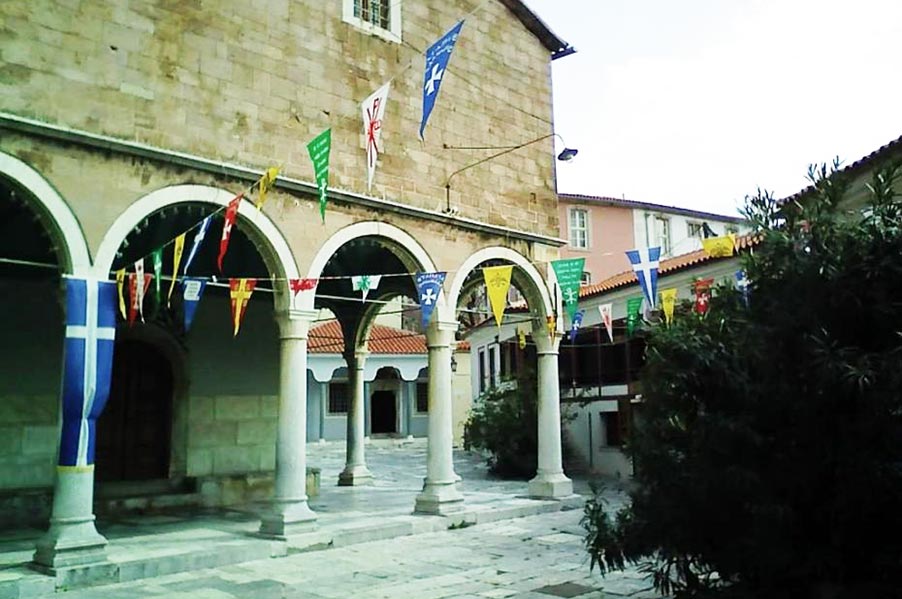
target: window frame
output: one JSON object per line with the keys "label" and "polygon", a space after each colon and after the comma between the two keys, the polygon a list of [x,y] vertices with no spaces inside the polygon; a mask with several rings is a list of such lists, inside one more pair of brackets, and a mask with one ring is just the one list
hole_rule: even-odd
{"label": "window frame", "polygon": [[[687,227],[687,237],[691,239],[693,238],[698,239],[704,239],[704,223],[700,221],[686,221]],[[696,233],[691,230],[694,228],[698,229]]]}
{"label": "window frame", "polygon": [[[350,395],[350,385],[349,381],[330,381],[327,386],[326,407],[326,415],[332,417],[347,417],[349,413],[352,399]],[[333,386],[343,386],[345,389],[345,395],[346,411],[333,411],[332,407],[333,391]]]}
{"label": "window frame", "polygon": [[591,286],[591,273],[584,270],[581,276],[580,283],[581,286]]}
{"label": "window frame", "polygon": [[402,25],[401,16],[402,4],[401,0],[374,0],[378,2],[384,2],[388,7],[389,11],[389,15],[388,19],[389,25],[388,29],[382,27],[374,24],[355,15],[355,0],[342,0],[342,21],[366,33],[380,37],[388,41],[401,44],[402,40]]}
{"label": "window frame", "polygon": [[[417,381],[415,384],[414,409],[416,415],[424,415],[429,413],[428,406],[428,381]],[[426,410],[420,410],[420,391],[422,387],[425,391]]]}
{"label": "window frame", "polygon": [[[590,234],[590,219],[589,212],[586,208],[570,207],[568,211],[568,242],[571,248],[582,250],[589,250],[591,245]],[[584,218],[582,228],[574,227],[574,217],[578,214],[582,214]],[[575,243],[574,232],[581,232],[584,239],[584,245],[578,245]]]}
{"label": "window frame", "polygon": [[657,215],[654,217],[655,233],[655,243],[660,246],[662,255],[669,255],[672,250],[672,225],[671,220],[668,216],[662,215]]}

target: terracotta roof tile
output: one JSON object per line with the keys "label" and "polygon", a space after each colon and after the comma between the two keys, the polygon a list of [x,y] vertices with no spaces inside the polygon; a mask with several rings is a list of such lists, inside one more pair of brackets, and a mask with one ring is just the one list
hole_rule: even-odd
{"label": "terracotta roof tile", "polygon": [[[368,350],[374,354],[425,354],[427,350],[424,335],[376,324],[372,328],[368,345]],[[308,352],[316,354],[330,354],[341,353],[345,350],[341,328],[337,320],[331,320],[311,328],[308,343]]]}
{"label": "terracotta roof tile", "polygon": [[[664,260],[660,262],[658,271],[659,276],[679,271],[698,264],[725,259],[712,257],[707,254],[704,250],[700,249],[689,253]],[[625,271],[595,284],[581,287],[579,295],[580,298],[588,298],[626,285],[637,284],[638,280],[633,271]],[[759,243],[760,239],[750,234],[737,237],[734,246],[735,252],[745,250]]]}

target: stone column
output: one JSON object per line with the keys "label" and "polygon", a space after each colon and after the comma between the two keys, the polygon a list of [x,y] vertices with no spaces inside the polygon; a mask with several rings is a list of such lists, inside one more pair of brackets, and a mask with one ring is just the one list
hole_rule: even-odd
{"label": "stone column", "polygon": [[459,479],[453,469],[453,446],[451,345],[458,322],[440,322],[434,313],[434,320],[427,333],[429,378],[428,385],[428,416],[427,471],[423,489],[416,499],[415,511],[419,513],[444,514],[462,509],[463,498],[456,485]]}
{"label": "stone column", "polygon": [[547,331],[542,332],[537,328],[533,331],[537,347],[538,369],[538,461],[537,475],[529,482],[529,495],[538,498],[557,498],[573,495],[572,481],[563,473],[562,460],[558,341],[549,339]]}
{"label": "stone column", "polygon": [[339,486],[352,486],[370,484],[374,478],[365,463],[365,404],[365,393],[364,368],[368,351],[359,348],[353,355],[349,352],[346,356],[351,383],[352,396],[347,417],[346,454],[346,466],[339,476]]}
{"label": "stone column", "polygon": [[316,515],[309,507],[306,489],[307,383],[307,346],[309,327],[318,315],[315,311],[290,310],[277,315],[281,341],[279,409],[276,450],[275,491],[268,510],[261,515],[260,535],[284,537],[288,526],[299,529],[309,529],[315,525]]}

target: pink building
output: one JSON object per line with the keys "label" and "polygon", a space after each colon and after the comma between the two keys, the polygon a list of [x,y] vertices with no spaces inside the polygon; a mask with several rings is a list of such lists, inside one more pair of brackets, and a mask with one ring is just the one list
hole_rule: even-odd
{"label": "pink building", "polygon": [[559,194],[560,237],[568,240],[568,244],[561,248],[561,258],[586,257],[584,282],[588,284],[601,281],[631,268],[624,252],[637,247],[660,245],[662,249],[662,258],[677,256],[700,249],[700,239],[704,237],[706,225],[710,234],[721,235],[731,232],[742,233],[748,230],[742,218],[656,204],[612,198],[574,194]]}

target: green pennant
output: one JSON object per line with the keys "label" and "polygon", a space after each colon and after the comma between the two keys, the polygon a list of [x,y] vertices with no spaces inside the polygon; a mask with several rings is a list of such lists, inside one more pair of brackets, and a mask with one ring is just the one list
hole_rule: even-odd
{"label": "green pennant", "polygon": [[308,152],[313,163],[316,183],[319,191],[319,205],[322,220],[324,224],[325,218],[329,170],[329,161],[331,145],[331,127],[322,132],[307,145]]}
{"label": "green pennant", "polygon": [[158,310],[161,302],[161,286],[162,276],[163,254],[163,248],[158,248],[152,252],[152,260],[154,272],[156,306],[155,310]]}
{"label": "green pennant", "polygon": [[641,296],[639,297],[629,298],[627,301],[627,333],[630,337],[632,335],[640,319],[640,312],[643,300]]}
{"label": "green pennant", "polygon": [[585,261],[585,258],[572,258],[552,261],[551,264],[556,276],[558,284],[560,288],[566,310],[571,322],[576,314],[578,306],[579,293]]}

